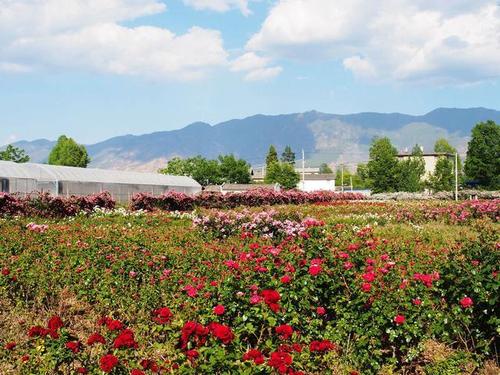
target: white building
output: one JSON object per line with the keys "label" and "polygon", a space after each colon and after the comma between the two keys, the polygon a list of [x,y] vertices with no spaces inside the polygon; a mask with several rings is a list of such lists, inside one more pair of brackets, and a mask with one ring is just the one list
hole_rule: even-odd
{"label": "white building", "polygon": [[301,174],[301,179],[298,185],[298,189],[304,191],[309,192],[322,190],[325,191],[335,191],[335,174]]}
{"label": "white building", "polygon": [[[441,158],[450,158],[454,163],[454,155],[450,153],[423,153],[422,156],[424,160],[425,164],[425,172],[422,178],[423,180],[427,179],[434,173],[437,161]],[[404,160],[408,159],[413,156],[408,153],[401,153],[397,155],[399,160]]]}
{"label": "white building", "polygon": [[127,202],[134,193],[145,192],[157,195],[170,191],[177,191],[191,194],[201,191],[201,186],[191,177],[166,175],[155,173],[148,173],[71,167],[29,163],[17,163],[6,161],[0,161],[0,184],[2,192],[27,194],[35,192],[48,192],[53,195],[65,196],[76,195],[85,195],[107,191],[119,202]]}
{"label": "white building", "polygon": [[211,192],[218,192],[223,194],[230,193],[238,193],[247,192],[247,191],[260,189],[271,190],[277,192],[281,190],[279,184],[229,184],[225,183],[221,185],[210,185],[205,188],[204,191]]}

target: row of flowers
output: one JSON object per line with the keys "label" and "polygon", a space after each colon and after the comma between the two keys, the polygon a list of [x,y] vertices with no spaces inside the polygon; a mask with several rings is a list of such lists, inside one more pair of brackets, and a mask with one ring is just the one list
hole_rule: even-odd
{"label": "row of flowers", "polygon": [[154,196],[148,193],[143,193],[135,194],[131,200],[131,209],[136,210],[144,210],[151,211],[156,209],[168,211],[188,211],[197,207],[208,208],[234,208],[239,206],[256,207],[268,205],[301,204],[353,200],[362,200],[366,198],[364,195],[357,193],[338,193],[326,191],[307,192],[303,192],[295,190],[276,191],[264,189],[255,189],[244,192],[223,194],[215,192],[204,192],[194,195],[190,195],[178,192],[171,191],[159,196]]}
{"label": "row of flowers", "polygon": [[53,196],[48,193],[38,193],[25,196],[18,196],[14,194],[0,193],[0,216],[30,216],[53,217],[64,217],[73,216],[82,213],[91,213],[98,207],[102,209],[109,210],[114,209],[115,205],[115,201],[108,192],[103,192],[97,194],[82,196],[75,196],[65,197]]}

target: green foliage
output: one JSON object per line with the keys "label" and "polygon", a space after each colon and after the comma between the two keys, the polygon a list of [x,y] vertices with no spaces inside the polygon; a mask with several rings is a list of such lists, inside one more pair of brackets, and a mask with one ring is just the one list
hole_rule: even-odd
{"label": "green foliage", "polygon": [[283,163],[287,163],[292,165],[293,167],[295,164],[296,157],[295,154],[292,150],[290,146],[287,145],[283,151],[281,160]]}
{"label": "green foliage", "polygon": [[322,163],[319,168],[319,173],[324,174],[329,174],[333,173],[333,171],[327,163]]}
{"label": "green foliage", "polygon": [[12,145],[8,145],[4,151],[0,151],[0,160],[8,161],[12,161],[18,163],[25,163],[30,161],[30,157],[26,154],[24,150],[20,148],[18,148]]}
{"label": "green foliage", "polygon": [[275,147],[273,146],[275,145],[271,145],[269,148],[268,153],[266,157],[266,168],[268,168],[272,165],[271,164],[279,162],[278,157],[278,155]]}
{"label": "green foliage", "polygon": [[397,155],[397,151],[387,137],[374,139],[370,148],[370,160],[368,163],[368,175],[372,183],[372,193],[391,192],[395,191],[398,185],[396,179],[398,167]]}
{"label": "green foliage", "polygon": [[218,185],[224,183],[249,183],[251,179],[249,170],[250,166],[245,160],[236,158],[233,154],[229,155],[220,155],[217,160],[209,160],[199,155],[195,157],[183,159],[178,157],[171,159],[168,163],[166,168],[159,170],[160,173],[176,175],[190,176],[203,186],[212,185]]}
{"label": "green foliage", "polygon": [[397,168],[397,191],[414,192],[423,191],[423,181],[422,179],[425,173],[425,164],[420,147],[416,144],[412,151],[412,155],[409,157],[399,162]]}
{"label": "green foliage", "polygon": [[220,164],[219,165],[220,175],[223,181],[227,183],[233,183],[246,184],[251,182],[250,166],[245,160],[236,158],[231,154],[229,155],[220,155],[218,159]]}
{"label": "green foliage", "polygon": [[441,191],[453,191],[455,182],[454,173],[454,163],[447,157],[444,156],[439,158],[436,164],[434,173],[429,177],[428,184],[431,189],[436,192]]}
{"label": "green foliage", "polygon": [[296,172],[293,166],[287,163],[274,162],[266,169],[265,183],[279,183],[282,187],[286,189],[290,189],[295,188],[300,180],[299,173]]}
{"label": "green foliage", "polygon": [[367,164],[361,163],[357,165],[356,173],[357,181],[358,181],[356,187],[363,189],[370,188],[371,186],[371,182],[369,178],[369,175],[368,168]]}
{"label": "green foliage", "polygon": [[59,137],[59,138],[56,144],[52,150],[49,156],[48,163],[51,165],[56,165],[77,167],[86,168],[90,161],[86,148],[82,145],[77,144],[73,139],[63,135]]}
{"label": "green foliage", "polygon": [[481,187],[494,190],[500,188],[500,126],[492,121],[478,123],[472,130],[471,139],[468,144],[468,149],[465,164],[465,173],[467,177],[477,182]]}

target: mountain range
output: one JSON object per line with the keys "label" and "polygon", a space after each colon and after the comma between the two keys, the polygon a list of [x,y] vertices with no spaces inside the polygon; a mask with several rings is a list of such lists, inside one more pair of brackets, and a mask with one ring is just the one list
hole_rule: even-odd
{"label": "mountain range", "polygon": [[[247,160],[252,165],[262,164],[270,144],[274,144],[280,153],[287,144],[296,152],[297,158],[301,158],[301,150],[304,150],[307,164],[313,166],[326,162],[331,164],[342,163],[353,166],[368,159],[368,151],[371,140],[376,136],[388,136],[399,150],[411,149],[416,143],[423,146],[425,151],[432,151],[435,140],[441,137],[447,138],[463,155],[466,151],[467,143],[472,127],[480,121],[492,120],[500,124],[500,111],[483,108],[439,108],[425,114],[416,116],[398,113],[379,113],[369,112],[343,115],[323,113],[315,111],[280,115],[257,115],[241,119],[235,119],[212,125],[202,122],[196,122],[178,130],[164,131],[141,135],[127,135],[119,136],[86,146],[92,160],[90,167],[154,171],[165,165],[168,160],[175,156],[185,157],[199,155],[214,159],[220,154],[232,153]],[[20,141],[13,144],[22,148],[31,156],[33,162],[46,162],[49,152],[56,142],[46,139],[30,141]]]}

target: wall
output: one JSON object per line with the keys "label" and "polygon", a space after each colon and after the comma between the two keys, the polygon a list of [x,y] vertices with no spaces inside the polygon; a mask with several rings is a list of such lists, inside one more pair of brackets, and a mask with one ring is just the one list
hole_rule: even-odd
{"label": "wall", "polygon": [[334,191],[335,189],[335,181],[333,180],[305,180],[304,182],[300,181],[298,185],[299,190],[305,191],[308,192],[322,190],[330,191]]}

